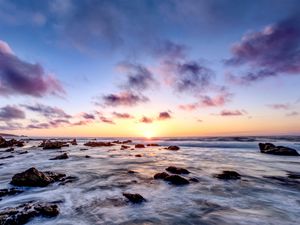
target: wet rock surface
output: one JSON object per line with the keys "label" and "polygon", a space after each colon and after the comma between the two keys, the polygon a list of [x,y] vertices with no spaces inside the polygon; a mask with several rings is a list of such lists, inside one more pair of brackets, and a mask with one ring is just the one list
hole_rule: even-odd
{"label": "wet rock surface", "polygon": [[277,146],[271,143],[259,143],[259,148],[261,152],[261,153],[277,155],[288,156],[299,156],[299,153],[294,149],[287,147],[281,146]]}
{"label": "wet rock surface", "polygon": [[63,154],[57,156],[49,159],[50,160],[62,160],[70,158],[69,157],[67,153],[63,153]]}
{"label": "wet rock surface", "polygon": [[35,168],[33,167],[23,172],[16,174],[12,177],[11,184],[17,186],[22,186],[39,187],[43,187],[55,182],[64,180],[62,179],[67,175],[58,173],[48,171],[44,172],[39,171]]}
{"label": "wet rock surface", "polygon": [[59,210],[58,205],[54,204],[48,203],[30,202],[30,203],[23,204],[13,208],[6,208],[0,211],[0,224],[3,225],[20,225],[28,223],[31,220],[36,217],[55,217],[59,214]]}
{"label": "wet rock surface", "polygon": [[143,202],[146,202],[146,199],[141,195],[137,193],[136,194],[128,193],[123,193],[123,196],[127,198],[129,202],[136,204],[139,204]]}
{"label": "wet rock surface", "polygon": [[167,171],[174,174],[188,174],[190,173],[187,169],[179,167],[171,166],[167,168],[166,167],[166,171]]}
{"label": "wet rock surface", "polygon": [[242,178],[240,177],[242,176],[238,173],[234,171],[223,171],[222,173],[218,174],[215,175],[216,178],[226,180],[234,180]]}

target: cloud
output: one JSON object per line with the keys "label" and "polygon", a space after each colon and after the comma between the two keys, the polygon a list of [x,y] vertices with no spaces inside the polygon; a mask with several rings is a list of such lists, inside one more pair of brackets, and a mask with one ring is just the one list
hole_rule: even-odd
{"label": "cloud", "polygon": [[153,54],[155,57],[159,57],[164,60],[175,59],[177,60],[186,58],[187,50],[188,49],[186,45],[180,44],[174,42],[169,40],[163,40],[165,41],[158,40],[154,48],[152,48],[153,52]]}
{"label": "cloud", "polygon": [[217,115],[224,116],[242,116],[246,114],[246,111],[242,110],[223,110]]}
{"label": "cloud", "polygon": [[112,115],[117,118],[120,119],[128,119],[135,118],[133,116],[127,113],[123,113],[113,112]]}
{"label": "cloud", "polygon": [[179,108],[183,110],[190,111],[191,111],[195,110],[199,108],[214,107],[218,107],[223,106],[232,100],[233,94],[226,91],[222,91],[224,92],[218,94],[213,97],[207,95],[203,95],[198,97],[198,101],[194,103],[189,104],[185,104],[179,105]]}
{"label": "cloud", "polygon": [[33,64],[22,60],[15,56],[12,51],[8,44],[1,40],[0,45],[0,95],[4,96],[17,95],[26,95],[36,97],[41,97],[50,94],[60,96],[65,94],[65,90],[63,88],[61,84],[56,78],[51,75],[46,74],[42,66],[38,64]]}
{"label": "cloud", "polygon": [[127,77],[127,79],[124,84],[120,86],[128,90],[140,91],[144,91],[152,87],[156,84],[156,81],[155,81],[152,73],[144,66],[140,64],[136,64],[125,61],[120,63],[119,62],[118,67],[119,71],[126,73]]}
{"label": "cloud", "polygon": [[101,116],[100,119],[102,122],[111,124],[115,124],[115,122],[114,121],[103,116]]}
{"label": "cloud", "polygon": [[7,122],[3,122],[5,123],[1,125],[0,123],[0,130],[19,130],[24,128],[22,124],[20,123],[5,121]]}
{"label": "cloud", "polygon": [[82,113],[81,116],[85,119],[90,120],[94,120],[95,118],[96,117],[92,114],[88,113]]}
{"label": "cloud", "polygon": [[145,116],[143,116],[139,121],[142,123],[152,123],[153,121],[153,119]]}
{"label": "cloud", "polygon": [[171,119],[172,118],[169,112],[165,111],[166,112],[160,112],[158,118],[156,119],[161,120]]}
{"label": "cloud", "polygon": [[25,119],[25,114],[22,110],[15,106],[7,105],[7,106],[0,108],[0,120],[4,121],[8,121],[16,119]]}
{"label": "cloud", "polygon": [[61,109],[57,107],[48,106],[43,104],[37,103],[34,105],[30,105],[22,104],[21,106],[25,107],[26,109],[31,111],[36,112],[48,118],[72,118],[72,116],[68,114]]}
{"label": "cloud", "polygon": [[49,129],[50,128],[50,124],[46,123],[38,123],[36,124],[31,124],[27,125],[27,128],[30,129]]}
{"label": "cloud", "polygon": [[235,66],[240,66],[244,65],[249,66],[249,71],[237,77],[232,74],[228,77],[232,80],[243,84],[247,84],[261,80],[269,77],[289,75],[289,74],[298,75],[300,72],[300,53],[299,49],[300,45],[300,16],[293,16],[272,25],[267,26],[263,30],[255,32],[249,32],[242,37],[241,41],[233,45],[231,51],[233,56],[224,62],[228,65]]}
{"label": "cloud", "polygon": [[273,109],[280,110],[280,109],[285,110],[287,110],[291,108],[292,107],[288,104],[271,104],[267,105],[267,106]]}
{"label": "cloud", "polygon": [[286,116],[291,117],[292,117],[300,115],[298,112],[294,111],[293,112],[287,113]]}
{"label": "cloud", "polygon": [[[149,99],[141,94],[136,94],[132,92],[128,91],[124,91],[116,94],[111,94],[102,96],[102,100],[105,106],[112,106],[114,107],[119,106],[134,106],[140,103],[144,103],[149,101]],[[96,101],[96,105],[101,105],[101,103],[97,102]]]}

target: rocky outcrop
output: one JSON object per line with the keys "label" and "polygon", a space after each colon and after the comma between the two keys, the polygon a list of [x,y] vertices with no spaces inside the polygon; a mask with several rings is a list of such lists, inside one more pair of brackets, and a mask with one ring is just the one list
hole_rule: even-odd
{"label": "rocky outcrop", "polygon": [[13,188],[9,188],[11,189],[0,189],[0,197],[8,196],[18,194],[23,192],[24,191],[19,189]]}
{"label": "rocky outcrop", "polygon": [[20,140],[19,141],[14,139],[9,140],[5,140],[4,138],[0,136],[0,148],[6,148],[15,146],[18,147],[23,147],[24,145],[24,141]]}
{"label": "rocky outcrop", "polygon": [[63,153],[63,154],[57,156],[53,158],[50,158],[50,160],[62,160],[70,158],[69,157],[67,153]]}
{"label": "rocky outcrop", "polygon": [[147,146],[154,147],[156,147],[160,145],[155,143],[154,143],[151,143],[147,144]]}
{"label": "rocky outcrop", "polygon": [[154,175],[154,179],[164,179],[169,176],[169,174],[165,172],[161,172],[163,173],[157,173]]}
{"label": "rocky outcrop", "polygon": [[178,175],[169,175],[171,176],[167,176],[167,177],[163,179],[173,185],[186,185],[190,183],[188,180]]}
{"label": "rocky outcrop", "polygon": [[169,150],[176,151],[180,149],[178,146],[169,146],[166,148],[165,149]]}
{"label": "rocky outcrop", "polygon": [[146,199],[142,196],[141,195],[136,193],[136,194],[127,193],[123,193],[123,196],[127,198],[130,202],[135,204],[139,204],[146,201]]}
{"label": "rocky outcrop", "polygon": [[261,153],[277,155],[288,156],[299,156],[299,153],[294,149],[288,147],[280,146],[275,146],[274,144],[270,143],[259,143],[259,146]]}
{"label": "rocky outcrop", "polygon": [[57,205],[55,204],[44,203],[34,202],[35,203],[30,202],[30,203],[23,204],[18,206],[14,208],[6,208],[1,211],[0,212],[0,224],[3,225],[22,225],[27,223],[32,219],[36,217],[54,217],[58,215],[59,213],[59,209]]}
{"label": "rocky outcrop", "polygon": [[72,145],[77,145],[77,141],[78,140],[74,139],[69,143]]}
{"label": "rocky outcrop", "polygon": [[146,147],[142,144],[137,144],[136,143],[135,148],[144,148]]}
{"label": "rocky outcrop", "polygon": [[12,178],[11,182],[10,182],[12,185],[19,186],[42,187],[43,187],[55,182],[59,181],[63,181],[64,179],[63,178],[67,175],[58,173],[48,171],[44,172],[39,171],[35,168],[33,167],[23,172],[15,174]]}
{"label": "rocky outcrop", "polygon": [[133,142],[131,140],[127,140],[123,141],[115,140],[117,141],[113,141],[112,143],[117,144],[128,144]]}
{"label": "rocky outcrop", "polygon": [[189,174],[190,172],[186,169],[178,167],[173,166],[169,166],[171,167],[166,168],[166,172],[167,171],[174,174]]}
{"label": "rocky outcrop", "polygon": [[110,142],[95,142],[91,141],[89,142],[88,142],[84,144],[85,146],[94,147],[106,147],[113,146],[115,145]]}
{"label": "rocky outcrop", "polygon": [[240,177],[242,176],[238,173],[234,171],[224,171],[220,174],[216,174],[215,177],[219,179],[228,180],[234,180],[242,178]]}
{"label": "rocky outcrop", "polygon": [[121,150],[124,150],[130,148],[130,146],[125,145],[121,145]]}

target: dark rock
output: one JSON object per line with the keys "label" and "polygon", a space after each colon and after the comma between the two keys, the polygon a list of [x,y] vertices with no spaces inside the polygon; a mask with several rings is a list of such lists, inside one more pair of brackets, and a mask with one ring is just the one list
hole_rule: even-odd
{"label": "dark rock", "polygon": [[9,140],[7,141],[2,137],[0,137],[0,148],[4,148],[16,146],[19,147],[23,147],[24,145],[24,141],[18,141],[14,139]]}
{"label": "dark rock", "polygon": [[50,159],[51,160],[59,160],[68,159],[69,157],[67,153],[64,153],[62,154]]}
{"label": "dark rock", "polygon": [[163,173],[157,173],[154,175],[154,179],[164,179],[169,176],[169,174],[165,172],[161,172]]}
{"label": "dark rock", "polygon": [[200,181],[196,178],[190,178],[189,181],[197,183]]}
{"label": "dark rock", "polygon": [[27,151],[22,151],[17,153],[21,155],[22,154],[26,154],[30,152]]}
{"label": "dark rock", "polygon": [[78,140],[74,139],[70,142],[70,144],[75,145],[77,145],[77,141]]}
{"label": "dark rock", "polygon": [[89,141],[91,142],[88,142],[84,144],[85,146],[94,147],[106,147],[113,146],[115,145],[110,142],[95,142]]}
{"label": "dark rock", "polygon": [[59,184],[60,185],[65,185],[65,184],[74,182],[78,180],[78,177],[72,176],[66,176],[68,177],[64,177]]}
{"label": "dark rock", "polygon": [[91,158],[91,156],[87,155],[86,154],[85,158]]}
{"label": "dark rock", "polygon": [[14,208],[5,208],[4,210],[0,211],[0,224],[3,225],[22,225],[27,223],[32,219],[36,217],[54,217],[58,215],[59,213],[59,209],[57,205],[56,204],[42,203],[37,203],[39,202],[34,203],[30,202],[32,203],[28,203],[20,205]]}
{"label": "dark rock", "polygon": [[135,157],[142,157],[142,155],[140,154],[136,154]]}
{"label": "dark rock", "polygon": [[33,167],[23,172],[16,174],[12,177],[11,184],[17,186],[24,186],[39,187],[43,187],[48,185],[53,182],[60,181],[64,176],[65,178],[65,174],[61,174],[48,171],[46,172],[42,172],[37,170],[37,169]]}
{"label": "dark rock", "polygon": [[135,148],[144,148],[146,147],[142,144],[137,144],[136,143]]}
{"label": "dark rock", "polygon": [[288,178],[293,179],[300,179],[300,173],[296,173],[290,172],[288,174]]}
{"label": "dark rock", "polygon": [[6,149],[5,152],[10,152],[14,151],[14,148],[11,147],[11,148]]}
{"label": "dark rock", "polygon": [[139,194],[123,193],[123,197],[124,195],[131,203],[138,204],[146,201],[146,199],[144,199],[144,197]]}
{"label": "dark rock", "polygon": [[234,179],[240,179],[241,177],[242,176],[238,173],[234,171],[224,171],[220,174],[215,175],[216,178],[221,179],[227,180]]}
{"label": "dark rock", "polygon": [[136,172],[132,170],[128,170],[128,173],[131,174],[137,173]]}
{"label": "dark rock", "polygon": [[186,185],[190,183],[188,180],[178,175],[169,175],[171,176],[167,176],[167,177],[163,179],[166,181],[170,183],[170,184],[177,185]]}
{"label": "dark rock", "polygon": [[166,148],[165,149],[169,150],[176,151],[180,149],[178,146],[169,146]]}
{"label": "dark rock", "polygon": [[294,149],[282,146],[275,146],[274,144],[270,143],[259,143],[259,146],[261,153],[277,155],[288,156],[299,156],[299,153]]}
{"label": "dark rock", "polygon": [[89,149],[86,148],[81,148],[80,151],[85,151]]}
{"label": "dark rock", "polygon": [[159,144],[154,143],[150,143],[146,145],[148,146],[155,147],[159,146]]}
{"label": "dark rock", "polygon": [[15,156],[13,155],[7,155],[9,156],[0,157],[0,161],[2,159],[13,158]]}
{"label": "dark rock", "polygon": [[124,150],[130,148],[130,146],[125,145],[121,145],[121,150]]}
{"label": "dark rock", "polygon": [[43,147],[43,149],[61,149],[63,145],[63,143],[58,141],[53,141],[55,142],[49,141],[43,141],[39,146],[39,147]]}
{"label": "dark rock", "polygon": [[122,144],[127,144],[132,143],[132,140],[126,140],[122,142],[120,143]]}
{"label": "dark rock", "polygon": [[18,194],[23,192],[23,190],[20,190],[15,188],[12,188],[8,189],[0,189],[0,197],[2,197],[12,195]]}
{"label": "dark rock", "polygon": [[166,172],[167,171],[174,174],[187,174],[191,173],[187,170],[183,168],[173,166],[169,166],[171,167],[166,168]]}

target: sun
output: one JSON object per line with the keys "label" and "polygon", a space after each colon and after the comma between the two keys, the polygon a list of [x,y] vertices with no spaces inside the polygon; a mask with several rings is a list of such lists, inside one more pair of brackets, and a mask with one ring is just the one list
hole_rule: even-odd
{"label": "sun", "polygon": [[143,136],[148,139],[152,139],[150,138],[154,137],[154,132],[150,130],[147,130],[143,132]]}

